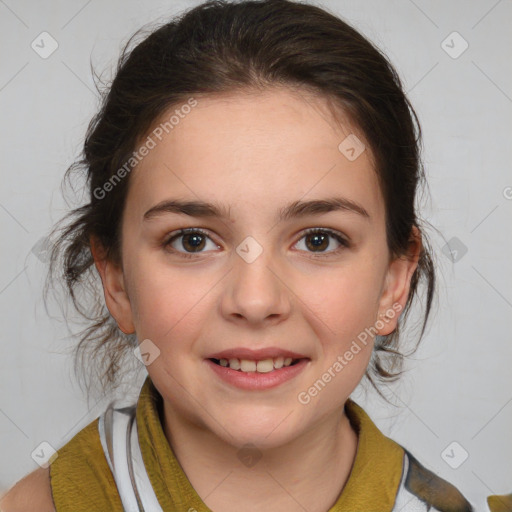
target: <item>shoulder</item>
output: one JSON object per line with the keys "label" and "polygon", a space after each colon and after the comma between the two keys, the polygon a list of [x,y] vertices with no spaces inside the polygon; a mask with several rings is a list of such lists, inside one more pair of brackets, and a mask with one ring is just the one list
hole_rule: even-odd
{"label": "shoulder", "polygon": [[0,500],[0,512],[55,512],[55,507],[52,497],[50,481],[50,468],[39,468],[26,476],[16,483]]}
{"label": "shoulder", "polygon": [[98,427],[99,418],[97,418],[81,430],[68,442],[57,451],[57,456],[50,467],[51,488],[54,502],[57,510],[72,510],[76,512],[95,510],[106,510],[115,511],[122,510],[121,502],[113,476],[105,456],[101,442]]}
{"label": "shoulder", "polygon": [[58,450],[56,456],[48,468],[36,470],[20,481],[0,499],[0,512],[53,512],[58,511],[89,512],[93,510],[108,510],[112,512],[121,512],[123,508],[111,470],[105,457],[98,430],[98,418],[97,418],[78,432]]}
{"label": "shoulder", "polygon": [[405,493],[413,496],[421,502],[439,512],[449,512],[453,511],[462,512],[474,512],[473,508],[460,491],[453,485],[426,468],[407,450],[404,449],[407,461],[401,485],[401,491]]}

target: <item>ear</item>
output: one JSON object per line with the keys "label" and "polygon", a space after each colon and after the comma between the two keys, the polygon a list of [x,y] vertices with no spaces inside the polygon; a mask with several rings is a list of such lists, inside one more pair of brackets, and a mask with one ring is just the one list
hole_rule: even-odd
{"label": "ear", "polygon": [[127,334],[131,334],[135,332],[132,316],[131,305],[125,287],[123,271],[120,267],[106,257],[106,253],[100,241],[94,235],[90,235],[90,245],[96,268],[101,277],[106,305],[109,311],[116,321],[121,331]]}
{"label": "ear", "polygon": [[412,277],[417,267],[422,248],[422,240],[420,230],[415,226],[413,226],[409,240],[409,244],[407,253],[391,261],[389,265],[379,303],[379,317],[376,326],[379,326],[377,334],[383,336],[388,335],[396,329],[400,313],[405,307],[409,294]]}

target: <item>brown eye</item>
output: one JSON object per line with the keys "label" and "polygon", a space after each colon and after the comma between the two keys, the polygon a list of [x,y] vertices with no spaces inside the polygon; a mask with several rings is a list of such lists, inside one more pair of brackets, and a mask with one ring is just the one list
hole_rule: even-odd
{"label": "brown eye", "polygon": [[186,234],[182,236],[182,245],[185,250],[192,252],[199,252],[204,248],[205,244],[205,237],[201,234],[194,233],[192,234]]}
{"label": "brown eye", "polygon": [[[324,229],[313,228],[305,232],[305,233],[301,240],[305,240],[306,251],[320,254],[325,253],[330,254],[339,252],[340,248],[345,248],[349,246],[348,241],[336,232]],[[327,251],[327,249],[332,248],[334,244],[334,250]],[[335,239],[335,244],[332,243],[331,239]]]}
{"label": "brown eye", "polygon": [[194,253],[202,253],[207,244],[210,240],[213,249],[220,247],[213,242],[207,233],[197,228],[188,228],[181,230],[176,234],[168,239],[163,245],[166,249],[170,248],[171,252],[179,253],[187,258]]}
{"label": "brown eye", "polygon": [[325,251],[329,246],[329,235],[322,233],[314,233],[306,236],[306,246],[309,248],[307,249]]}

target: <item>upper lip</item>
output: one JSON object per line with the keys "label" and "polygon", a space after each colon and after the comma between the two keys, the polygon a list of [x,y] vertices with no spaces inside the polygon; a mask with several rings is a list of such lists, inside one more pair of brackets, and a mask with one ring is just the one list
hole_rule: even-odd
{"label": "upper lip", "polygon": [[276,347],[268,347],[260,349],[253,349],[241,347],[229,349],[214,353],[206,357],[209,359],[233,359],[231,358],[253,360],[257,361],[272,358],[282,357],[285,358],[289,357],[293,359],[299,359],[308,358],[307,356],[291,351]]}

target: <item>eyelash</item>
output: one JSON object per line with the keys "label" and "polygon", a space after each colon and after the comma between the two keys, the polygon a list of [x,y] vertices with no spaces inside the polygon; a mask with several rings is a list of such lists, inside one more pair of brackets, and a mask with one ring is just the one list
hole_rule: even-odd
{"label": "eyelash", "polygon": [[[328,234],[340,243],[341,247],[335,250],[324,253],[311,253],[313,258],[321,258],[328,257],[334,254],[337,254],[343,250],[350,247],[350,244],[347,239],[337,232],[327,228],[308,228],[303,233],[299,241],[308,235],[321,233]],[[200,228],[182,228],[175,234],[165,240],[162,245],[167,250],[172,242],[178,238],[187,234],[198,233],[212,240],[208,233]],[[188,253],[175,250],[171,248],[171,252],[176,253],[185,258],[196,258],[202,254],[200,253]]]}

